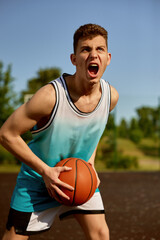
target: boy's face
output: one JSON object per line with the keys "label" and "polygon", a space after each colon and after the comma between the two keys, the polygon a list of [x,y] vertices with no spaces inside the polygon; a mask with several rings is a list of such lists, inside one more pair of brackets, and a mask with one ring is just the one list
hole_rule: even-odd
{"label": "boy's face", "polygon": [[110,63],[111,58],[111,54],[109,53],[108,52],[107,48],[106,41],[103,36],[99,35],[97,36],[96,36],[91,39],[80,39],[78,42],[77,48],[75,53],[71,55],[71,59],[72,63],[76,66],[76,73],[80,78],[84,78],[89,81],[95,81],[93,80],[99,81],[103,74],[106,68]]}

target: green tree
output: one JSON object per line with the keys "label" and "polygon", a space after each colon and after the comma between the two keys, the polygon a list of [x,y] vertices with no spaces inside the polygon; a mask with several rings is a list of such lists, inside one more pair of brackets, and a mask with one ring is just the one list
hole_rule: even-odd
{"label": "green tree", "polygon": [[150,107],[141,107],[143,108],[136,109],[138,116],[138,121],[139,127],[143,133],[144,135],[144,137],[152,137],[154,135],[155,131],[155,121],[156,121],[155,117],[157,117],[157,114],[155,114],[155,109]]}
{"label": "green tree", "polygon": [[153,117],[152,120],[153,126],[153,130],[155,134],[156,137],[159,137],[160,131],[159,133],[160,129],[160,106],[156,107],[158,108],[153,109],[153,115],[152,113]]}
{"label": "green tree", "polygon": [[39,89],[43,86],[45,85],[54,79],[58,78],[61,74],[61,70],[58,68],[53,67],[51,68],[41,69],[37,72],[37,76],[29,80],[28,81],[27,85],[27,89],[21,92],[21,98],[20,100],[22,104],[24,101],[24,96],[27,94],[33,94]]}
{"label": "green tree", "polygon": [[123,118],[121,121],[119,126],[118,127],[118,136],[122,138],[127,138],[128,136],[128,125],[125,119]]}
{"label": "green tree", "polygon": [[143,136],[143,133],[139,126],[138,121],[137,119],[133,118],[132,118],[130,123],[129,130],[129,137],[133,142],[138,143],[139,143]]}
{"label": "green tree", "polygon": [[113,113],[110,113],[107,124],[107,129],[110,130],[114,130],[115,124],[115,117]]}
{"label": "green tree", "polygon": [[16,95],[13,90],[13,83],[14,79],[11,75],[11,65],[8,65],[6,71],[3,71],[3,64],[0,60],[0,126],[2,126],[2,125],[11,114],[14,111],[16,103]]}

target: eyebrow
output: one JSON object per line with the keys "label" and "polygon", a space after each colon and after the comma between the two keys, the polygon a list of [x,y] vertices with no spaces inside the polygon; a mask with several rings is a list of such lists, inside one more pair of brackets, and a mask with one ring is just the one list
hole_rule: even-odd
{"label": "eyebrow", "polygon": [[86,48],[91,48],[91,47],[87,45],[83,45],[82,47],[81,45],[81,49]]}
{"label": "eyebrow", "polygon": [[[80,49],[86,48],[90,49],[93,48],[88,45],[83,45],[83,47],[82,45]],[[99,45],[95,48],[100,48],[98,47],[103,48],[108,47],[105,45]]]}
{"label": "eyebrow", "polygon": [[107,46],[105,45],[100,45],[96,47],[104,48]]}

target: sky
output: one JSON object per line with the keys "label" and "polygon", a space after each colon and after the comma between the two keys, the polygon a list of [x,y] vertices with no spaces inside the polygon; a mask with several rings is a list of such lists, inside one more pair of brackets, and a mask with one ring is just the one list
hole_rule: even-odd
{"label": "sky", "polygon": [[14,86],[14,90],[18,93],[26,88],[28,80],[36,76],[37,71],[41,68],[56,67],[60,68],[62,72],[73,74],[76,68],[70,63],[70,55],[73,51],[73,34],[79,26],[88,23],[95,23],[101,25],[108,31],[109,39],[108,38],[109,51],[112,55],[111,62],[104,73],[103,78],[116,88],[119,93],[119,102],[116,109],[116,114],[118,123],[124,117],[128,122],[131,118],[136,116],[136,109],[143,106],[157,107],[160,94],[160,4],[159,0],[86,0],[77,1],[75,0],[26,0],[0,0],[0,60],[4,65],[4,70],[7,68],[8,64],[12,64],[12,75],[15,79]]}

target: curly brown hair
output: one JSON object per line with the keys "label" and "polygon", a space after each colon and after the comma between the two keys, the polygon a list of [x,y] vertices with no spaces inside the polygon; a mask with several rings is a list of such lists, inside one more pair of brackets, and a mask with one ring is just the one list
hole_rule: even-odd
{"label": "curly brown hair", "polygon": [[78,45],[78,41],[83,38],[87,38],[91,39],[96,36],[99,35],[103,36],[106,41],[107,49],[108,47],[108,33],[104,28],[99,25],[95,24],[87,24],[80,26],[76,31],[74,34],[73,39],[73,45],[74,53],[76,53],[77,45]]}

